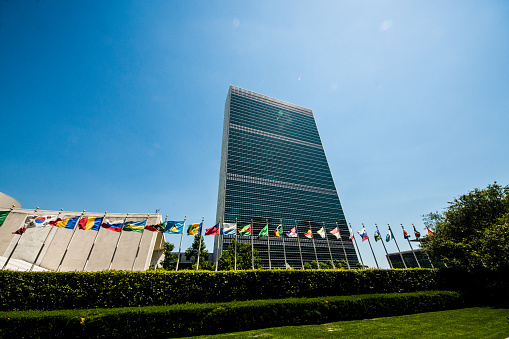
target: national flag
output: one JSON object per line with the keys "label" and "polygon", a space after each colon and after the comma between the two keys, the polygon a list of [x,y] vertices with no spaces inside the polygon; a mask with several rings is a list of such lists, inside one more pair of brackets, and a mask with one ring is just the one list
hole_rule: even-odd
{"label": "national flag", "polygon": [[338,227],[335,228],[329,232],[330,234],[334,235],[337,239],[341,239],[341,237]]}
{"label": "national flag", "polygon": [[277,237],[281,237],[283,234],[283,229],[281,224],[279,225],[278,225],[274,231],[274,236]]}
{"label": "national flag", "polygon": [[268,230],[268,224],[266,224],[263,229],[259,232],[258,237],[259,238],[263,236],[269,237]]}
{"label": "national flag", "polygon": [[311,239],[312,237],[313,239],[312,231],[309,229],[305,234],[304,232],[304,236]]}
{"label": "national flag", "polygon": [[239,231],[239,235],[242,236],[250,236],[251,234],[251,224],[247,224],[249,225],[242,226],[240,230]]}
{"label": "national flag", "polygon": [[126,221],[122,229],[123,231],[134,232],[143,232],[144,228],[145,228],[146,220],[141,220],[143,221]]}
{"label": "national flag", "polygon": [[163,222],[158,224],[152,225],[147,225],[145,226],[145,230],[151,231],[154,232],[160,232],[162,233],[164,231],[165,225],[167,223]]}
{"label": "national flag", "polygon": [[393,236],[392,232],[389,228],[389,230],[386,236],[386,242],[390,242],[388,241],[392,240]]}
{"label": "national flag", "polygon": [[354,240],[354,234],[352,229],[349,230],[350,233],[348,241],[351,242]]}
{"label": "national flag", "polygon": [[321,228],[317,231],[317,235],[318,234],[322,237],[320,238],[325,238],[326,236],[326,232],[323,226],[322,228]]}
{"label": "national flag", "polygon": [[417,240],[419,240],[421,235],[420,232],[417,231],[415,227],[415,225],[413,225],[414,233]]}
{"label": "national flag", "polygon": [[287,236],[290,237],[298,237],[297,231],[295,226],[294,228],[293,226],[293,228],[287,232]]}
{"label": "national flag", "polygon": [[220,233],[224,235],[235,235],[236,233],[237,226],[236,223],[223,223],[223,228],[222,228]]}
{"label": "national flag", "polygon": [[195,235],[199,233],[201,234],[201,229],[202,223],[193,223],[195,224],[191,224],[188,226],[187,233],[189,235]]}
{"label": "national flag", "polygon": [[166,221],[164,228],[164,233],[173,234],[181,234],[183,233],[184,225],[184,221]]}
{"label": "national flag", "polygon": [[382,238],[379,230],[377,229],[374,234],[374,238],[376,242],[380,240],[382,240]]}
{"label": "national flag", "polygon": [[0,227],[3,224],[6,218],[10,212],[11,211],[0,211]]}
{"label": "national flag", "polygon": [[362,230],[356,232],[361,236],[362,240],[363,241],[368,240],[369,238],[367,233],[364,227]]}
{"label": "national flag", "polygon": [[29,228],[41,228],[49,226],[51,226],[50,222],[58,220],[56,215],[46,215],[38,216],[30,215],[26,217],[24,225],[21,228],[14,232],[11,233],[14,234],[22,234]]}
{"label": "national flag", "polygon": [[430,236],[434,235],[434,232],[429,228],[427,228],[428,236]]}
{"label": "national flag", "polygon": [[62,219],[58,218],[57,220],[53,221],[50,222],[51,225],[54,226],[67,229],[74,229],[80,217],[78,216],[75,217]]}
{"label": "national flag", "polygon": [[101,225],[102,227],[110,230],[116,232],[121,232],[123,224],[123,221],[111,221],[107,220]]}
{"label": "national flag", "polygon": [[219,235],[220,231],[219,227],[219,223],[214,226],[210,228],[206,229],[205,234],[205,236],[210,235]]}
{"label": "national flag", "polygon": [[103,219],[103,217],[83,217],[85,218],[81,218],[78,224],[79,228],[83,230],[91,230],[98,231],[102,223]]}
{"label": "national flag", "polygon": [[403,230],[403,234],[405,239],[409,239],[410,237],[410,236],[406,230],[404,228]]}

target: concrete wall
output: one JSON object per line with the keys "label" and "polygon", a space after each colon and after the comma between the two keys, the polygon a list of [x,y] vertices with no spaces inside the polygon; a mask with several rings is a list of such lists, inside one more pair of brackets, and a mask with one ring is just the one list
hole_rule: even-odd
{"label": "concrete wall", "polygon": [[[29,228],[22,236],[11,233],[21,228],[27,215],[34,215],[34,210],[14,209],[8,216],[0,229],[0,256],[7,257],[28,262],[49,270],[58,271],[98,271],[110,269],[121,270],[147,270],[150,264],[155,262],[152,255],[163,252],[158,250],[158,246],[162,246],[161,242],[155,240],[161,237],[159,233],[146,230],[142,233],[132,232],[115,232],[103,227],[98,231],[76,229],[72,230],[51,226],[40,228]],[[113,221],[126,221],[147,220],[147,225],[161,223],[161,214],[129,214],[126,220],[126,214],[107,214],[106,219]],[[35,215],[57,215],[62,219],[75,216],[92,217],[103,217],[105,213],[92,213],[45,211],[38,210]]]}

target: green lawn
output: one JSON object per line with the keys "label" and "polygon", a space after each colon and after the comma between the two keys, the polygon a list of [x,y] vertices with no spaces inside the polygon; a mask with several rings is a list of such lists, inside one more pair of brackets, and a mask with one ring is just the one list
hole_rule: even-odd
{"label": "green lawn", "polygon": [[346,321],[330,323],[319,325],[289,326],[209,336],[199,336],[191,338],[477,338],[509,338],[509,325],[508,321],[509,307],[503,308],[476,307],[456,310],[423,313],[410,315],[352,321]]}

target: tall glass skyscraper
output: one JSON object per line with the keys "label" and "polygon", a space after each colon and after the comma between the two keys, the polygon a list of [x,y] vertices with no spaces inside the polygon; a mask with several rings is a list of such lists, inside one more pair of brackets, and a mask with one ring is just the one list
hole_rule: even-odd
{"label": "tall glass skyscraper", "polygon": [[[350,265],[356,265],[358,259],[352,243],[348,241],[349,231],[312,112],[308,109],[234,86],[230,86],[225,107],[217,213],[217,221],[221,217],[224,222],[237,222],[238,226],[252,224],[255,248],[259,253],[264,268],[301,267],[301,255],[304,262],[318,261],[323,262],[333,259],[348,260]],[[227,248],[233,236],[216,236],[221,251]],[[283,238],[274,236],[274,230],[282,223],[285,235],[283,250]],[[269,245],[266,237],[256,238],[267,223],[269,227]],[[298,238],[286,237],[286,233],[297,225]],[[342,239],[329,234],[337,225]],[[322,238],[316,231],[325,226],[327,238]],[[251,242],[251,236],[238,236],[239,242]],[[312,230],[314,242],[303,235],[308,230]]]}

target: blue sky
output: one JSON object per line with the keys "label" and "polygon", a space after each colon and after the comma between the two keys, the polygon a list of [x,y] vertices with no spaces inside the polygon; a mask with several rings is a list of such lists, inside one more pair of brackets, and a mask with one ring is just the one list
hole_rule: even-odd
{"label": "blue sky", "polygon": [[[27,208],[149,213],[159,209],[171,219],[198,222],[204,215],[206,228],[212,226],[216,208],[224,103],[231,84],[312,109],[347,219],[357,231],[363,222],[372,238],[375,223],[392,225],[402,250],[410,249],[399,232],[401,222],[409,231],[413,222],[422,231],[422,214],[446,208],[448,201],[476,187],[484,187],[493,182],[509,185],[509,160],[506,149],[509,142],[509,4],[505,1],[154,1],[41,1],[0,1],[0,112],[2,119],[0,175],[0,191],[16,198]],[[361,253],[366,264],[374,265],[368,244],[360,243]],[[373,242],[379,262],[386,266],[381,245]],[[394,243],[388,243],[388,251],[397,251]],[[190,246],[190,237],[185,238],[183,248]],[[206,245],[212,250],[211,238]]]}

